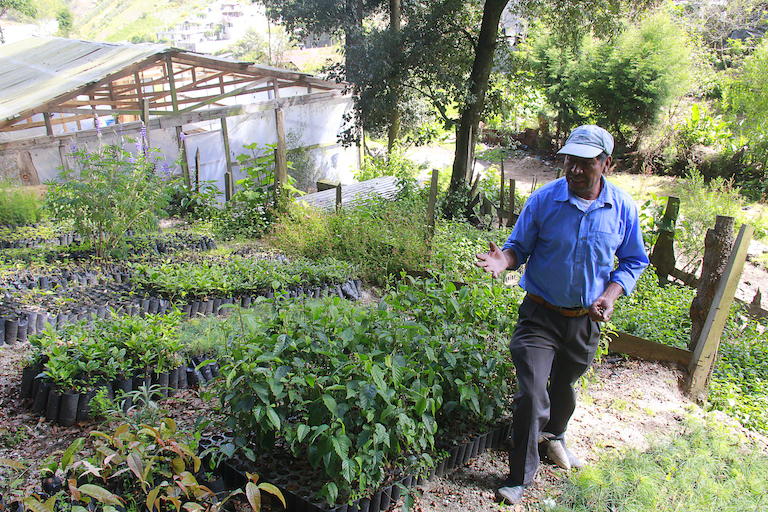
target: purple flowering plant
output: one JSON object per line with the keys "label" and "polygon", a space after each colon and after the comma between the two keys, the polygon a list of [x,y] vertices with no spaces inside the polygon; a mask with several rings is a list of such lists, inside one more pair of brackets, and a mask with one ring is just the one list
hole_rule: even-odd
{"label": "purple flowering plant", "polygon": [[86,148],[75,148],[72,154],[74,165],[70,168],[61,168],[57,179],[47,183],[46,208],[56,220],[71,220],[76,231],[90,240],[98,258],[102,258],[123,245],[127,229],[139,232],[155,229],[157,225],[157,217],[162,213],[165,202],[164,183],[170,173],[170,168],[162,163],[155,150],[143,147],[135,155],[125,148],[125,143],[133,142],[126,138],[122,143],[107,145],[91,151]]}

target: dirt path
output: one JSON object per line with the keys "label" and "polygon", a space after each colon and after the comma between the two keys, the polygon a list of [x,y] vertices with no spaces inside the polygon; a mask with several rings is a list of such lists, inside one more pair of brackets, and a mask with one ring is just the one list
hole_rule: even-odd
{"label": "dirt path", "polygon": [[[580,394],[579,405],[568,429],[568,443],[573,453],[588,463],[600,457],[612,455],[626,448],[646,449],[651,441],[680,430],[682,420],[689,414],[703,414],[699,408],[691,403],[681,392],[678,386],[680,371],[654,363],[614,358],[597,365],[584,390]],[[492,451],[484,454],[467,466],[444,478],[437,478],[423,487],[417,510],[425,512],[472,512],[504,510],[525,511],[540,510],[543,500],[557,500],[568,472],[550,465],[541,465],[534,487],[529,490],[521,503],[513,507],[499,505],[494,498],[495,490],[508,471],[506,452]]]}

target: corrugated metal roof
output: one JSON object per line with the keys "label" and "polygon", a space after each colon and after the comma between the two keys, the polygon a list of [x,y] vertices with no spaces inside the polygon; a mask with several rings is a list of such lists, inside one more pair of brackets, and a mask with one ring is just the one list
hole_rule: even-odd
{"label": "corrugated metal roof", "polygon": [[[347,185],[342,185],[342,206],[350,206],[358,204],[368,199],[379,197],[384,199],[393,200],[396,198],[400,188],[398,185],[399,179],[393,176],[385,176],[361,182]],[[336,194],[336,188],[309,194],[295,198],[296,203],[305,204],[309,206],[327,211],[331,211],[335,208]]]}
{"label": "corrugated metal roof", "polygon": [[169,48],[159,45],[123,45],[48,37],[33,37],[14,43],[0,46],[0,119],[8,119],[25,110],[34,108],[87,85],[100,80],[128,66],[153,55],[165,52]]}

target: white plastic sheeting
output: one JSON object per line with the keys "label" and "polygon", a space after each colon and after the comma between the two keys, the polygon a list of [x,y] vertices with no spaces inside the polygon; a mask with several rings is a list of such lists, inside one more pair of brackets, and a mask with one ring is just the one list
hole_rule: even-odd
{"label": "white plastic sheeting", "polygon": [[[345,129],[343,115],[353,106],[350,98],[339,98],[323,102],[289,106],[284,109],[285,129],[288,140],[289,160],[290,150],[301,147],[318,146],[311,149],[313,179],[325,179],[350,183],[354,181],[354,171],[360,167],[357,147],[344,148],[337,144],[339,134]],[[226,158],[220,120],[183,125],[190,174],[194,180],[196,150],[200,148],[200,181],[211,181],[219,188],[222,200],[225,187]],[[277,140],[275,110],[269,109],[226,118],[234,179],[238,180],[244,177],[237,163],[237,155],[250,153],[242,146],[256,142],[263,148],[268,144],[276,144]],[[75,145],[80,148],[86,147],[92,150],[101,145],[113,144],[126,136],[137,140],[140,136],[141,122],[134,122],[120,125],[101,126],[101,138],[97,139],[95,129],[80,131],[77,135]],[[178,164],[180,144],[174,126],[151,130],[149,136],[151,147],[157,149],[163,162],[168,163],[173,173],[180,174],[182,169]],[[60,149],[56,146],[34,148],[29,151],[40,182],[56,179],[61,165],[61,152],[69,156],[72,148],[68,145]],[[128,142],[123,145],[134,153],[134,144]]]}

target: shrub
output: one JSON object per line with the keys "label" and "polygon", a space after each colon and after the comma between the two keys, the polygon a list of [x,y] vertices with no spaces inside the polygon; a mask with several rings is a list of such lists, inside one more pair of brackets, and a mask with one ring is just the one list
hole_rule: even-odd
{"label": "shrub", "polygon": [[659,10],[637,23],[630,24],[628,28],[613,40],[599,41],[588,36],[574,49],[555,44],[556,36],[544,30],[535,40],[531,52],[534,68],[550,102],[558,112],[558,128],[561,133],[568,133],[572,127],[585,121],[595,122],[611,130],[617,141],[617,148],[636,148],[640,134],[652,124],[668,101],[688,88],[690,69],[690,51],[684,30],[673,23],[665,12]]}
{"label": "shrub", "polygon": [[384,283],[389,275],[404,270],[421,269],[427,258],[428,230],[426,224],[426,202],[421,194],[414,193],[395,201],[383,199],[371,199],[351,207],[345,207],[337,213],[320,212],[299,206],[292,207],[288,215],[283,216],[268,237],[270,244],[288,254],[314,259],[329,257],[350,262],[358,267],[361,277],[370,282]]}
{"label": "shrub", "polygon": [[153,157],[144,137],[136,143],[136,155],[132,154],[121,144],[110,145],[92,152],[72,146],[75,168],[62,168],[57,181],[47,182],[46,207],[55,219],[71,219],[77,232],[91,239],[98,257],[105,257],[109,251],[117,249],[123,243],[127,230],[146,231],[157,227],[157,216],[161,213],[164,200],[164,182],[170,174],[169,166],[163,162],[159,176],[156,168],[160,163],[159,157]]}
{"label": "shrub", "polygon": [[768,110],[768,72],[768,41],[763,40],[751,55],[745,59],[741,73],[735,77],[726,90],[726,104],[738,121],[736,127],[747,144],[742,153],[742,162],[746,165],[746,170],[740,179],[752,199],[765,199],[768,195],[768,139],[766,135],[768,124],[766,117]]}
{"label": "shrub", "polygon": [[386,176],[393,176],[405,180],[415,180],[425,170],[425,166],[420,166],[405,157],[404,153],[398,145],[385,157],[379,156],[374,157],[366,156],[362,166],[354,175],[357,180],[363,181]]}

